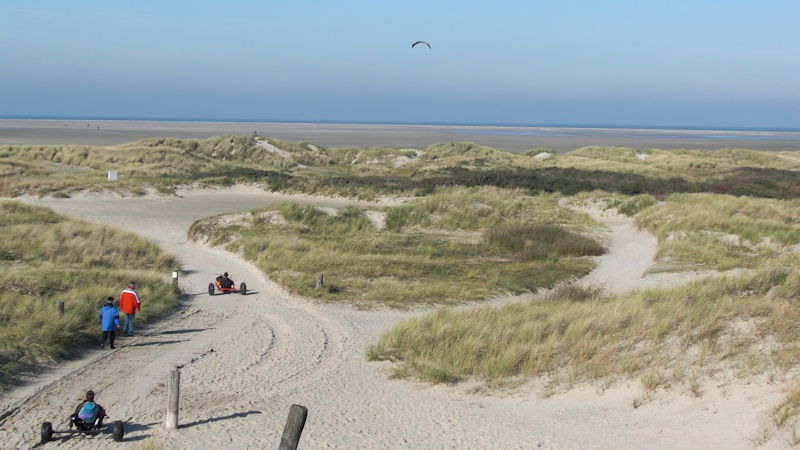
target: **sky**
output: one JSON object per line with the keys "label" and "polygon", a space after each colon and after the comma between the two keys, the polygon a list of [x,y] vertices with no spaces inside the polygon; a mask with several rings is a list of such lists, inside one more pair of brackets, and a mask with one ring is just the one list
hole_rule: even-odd
{"label": "sky", "polygon": [[[567,0],[351,1],[190,0],[112,2],[95,0],[1,0],[0,5],[0,117],[106,118],[374,123],[710,127],[799,129],[800,121],[800,0],[673,0],[589,1]],[[418,39],[431,45],[410,47]]]}

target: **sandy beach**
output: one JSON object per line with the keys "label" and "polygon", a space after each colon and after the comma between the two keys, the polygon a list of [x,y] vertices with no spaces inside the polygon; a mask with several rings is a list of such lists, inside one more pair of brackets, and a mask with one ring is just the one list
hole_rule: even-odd
{"label": "sandy beach", "polygon": [[512,152],[523,152],[538,148],[544,148],[559,152],[565,152],[592,145],[613,147],[620,146],[641,149],[702,149],[741,148],[770,151],[789,151],[800,150],[800,132],[701,130],[627,129],[607,128],[456,126],[286,123],[250,122],[218,122],[55,120],[0,119],[0,144],[53,145],[68,144],[101,145],[117,145],[155,137],[195,138],[201,139],[226,134],[253,134],[293,142],[307,142],[327,147],[369,147],[424,148],[435,143],[458,142],[469,142]]}
{"label": "sandy beach", "polygon": [[[638,380],[618,381],[609,387],[584,386],[547,396],[541,381],[533,380],[511,390],[491,391],[469,382],[453,386],[431,385],[412,380],[392,380],[388,375],[389,363],[368,363],[364,351],[383,331],[401,319],[428,311],[362,310],[343,305],[323,305],[287,293],[238,256],[186,240],[189,224],[209,213],[237,213],[287,197],[241,186],[222,190],[181,190],[177,196],[121,197],[108,195],[80,195],[67,199],[26,198],[22,201],[53,208],[69,216],[117,226],[149,238],[180,259],[186,272],[179,284],[186,297],[178,312],[158,322],[139,327],[136,337],[118,339],[118,350],[91,350],[82,359],[63,364],[0,398],[5,417],[0,423],[0,440],[5,448],[33,448],[39,440],[39,427],[44,420],[63,430],[69,411],[87,389],[93,388],[113,419],[126,422],[126,440],[115,448],[138,448],[144,441],[169,449],[276,448],[292,404],[308,407],[308,417],[299,448],[420,449],[600,449],[749,449],[758,441],[762,448],[790,448],[784,436],[758,440],[775,403],[784,395],[781,383],[761,378],[745,382],[724,374],[703,387],[703,397],[695,397],[679,388],[659,392],[638,406],[644,395]],[[588,279],[616,292],[654,285],[672,285],[703,274],[661,275],[657,280],[645,275],[655,253],[655,237],[636,230],[628,218],[592,211],[607,227],[608,252]],[[181,368],[179,430],[166,430],[166,383],[171,371]],[[208,296],[205,286],[221,271],[228,271],[236,282],[246,281],[250,295]],[[107,448],[111,438],[74,437],[62,438],[46,446],[64,448]],[[302,196],[293,198],[327,208],[339,208],[348,201]],[[493,304],[531,299],[527,297],[496,299]],[[140,220],[125,220],[135,214]]]}

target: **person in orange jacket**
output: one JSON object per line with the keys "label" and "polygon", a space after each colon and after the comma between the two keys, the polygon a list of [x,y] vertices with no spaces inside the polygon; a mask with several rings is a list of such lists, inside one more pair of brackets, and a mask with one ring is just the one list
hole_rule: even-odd
{"label": "person in orange jacket", "polygon": [[124,321],[123,330],[127,336],[133,336],[135,315],[140,309],[140,301],[137,293],[135,289],[135,284],[132,280],[126,289],[121,292],[119,299],[119,308],[126,316]]}

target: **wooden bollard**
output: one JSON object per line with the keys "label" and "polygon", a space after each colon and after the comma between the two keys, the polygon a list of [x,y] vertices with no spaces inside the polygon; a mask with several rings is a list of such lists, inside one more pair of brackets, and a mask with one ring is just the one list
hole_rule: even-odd
{"label": "wooden bollard", "polygon": [[165,425],[167,429],[178,429],[178,423],[179,397],[180,372],[174,369],[171,373],[168,388],[168,410]]}
{"label": "wooden bollard", "polygon": [[317,275],[316,284],[316,288],[322,288],[323,286],[323,275],[321,274],[319,275]]}
{"label": "wooden bollard", "polygon": [[64,301],[58,301],[57,306],[57,310],[59,315],[63,315],[64,313]]}
{"label": "wooden bollard", "polygon": [[302,433],[307,416],[307,408],[297,404],[291,406],[285,427],[280,441],[279,450],[296,450]]}

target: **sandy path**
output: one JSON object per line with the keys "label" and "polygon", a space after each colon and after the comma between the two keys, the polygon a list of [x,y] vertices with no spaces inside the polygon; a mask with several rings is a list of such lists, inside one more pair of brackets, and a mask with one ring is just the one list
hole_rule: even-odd
{"label": "sandy path", "polygon": [[597,267],[587,276],[580,281],[585,285],[601,286],[608,293],[615,294],[637,289],[644,289],[662,286],[674,286],[709,274],[700,272],[665,273],[647,274],[648,269],[652,266],[656,255],[657,238],[645,231],[637,230],[632,219],[624,216],[592,209],[585,209],[591,216],[605,225],[608,231],[606,238],[607,254],[601,258]]}
{"label": "sandy path", "polygon": [[[229,253],[186,242],[186,230],[193,221],[214,213],[245,211],[283,197],[241,187],[233,190],[188,192],[183,197],[28,199],[31,203],[47,205],[69,216],[121,226],[155,241],[181,260],[188,275],[180,281],[182,289],[191,295],[178,315],[139,330],[137,337],[119,340],[120,349],[91,351],[85,359],[64,365],[32,384],[9,393],[0,400],[10,415],[0,422],[2,448],[30,448],[38,441],[38,427],[44,419],[60,423],[84,391],[92,387],[113,418],[126,421],[126,441],[114,447],[133,448],[149,437],[167,448],[276,448],[291,404],[301,404],[310,409],[300,448],[750,448],[767,413],[780,394],[777,385],[727,382],[724,389],[711,390],[699,400],[673,391],[634,409],[632,402],[642,396],[637,382],[621,383],[601,394],[593,387],[579,387],[567,393],[543,398],[534,382],[509,395],[468,393],[470,386],[430,386],[412,381],[388,380],[385,363],[366,363],[364,350],[390,325],[415,312],[361,311],[342,305],[318,305],[285,293],[246,262]],[[604,257],[594,277],[615,289],[636,287],[652,258],[654,239],[644,233],[631,233],[630,221],[606,217],[612,251]],[[164,430],[167,375],[181,364],[181,406],[179,431]],[[227,270],[237,282],[246,281],[252,295],[208,296],[204,288],[222,270]],[[102,448],[111,443],[106,439],[77,437],[51,442],[47,447]],[[326,207],[338,207],[344,202],[301,197]],[[769,441],[771,449],[784,447],[783,441]]]}

